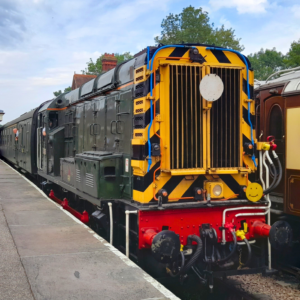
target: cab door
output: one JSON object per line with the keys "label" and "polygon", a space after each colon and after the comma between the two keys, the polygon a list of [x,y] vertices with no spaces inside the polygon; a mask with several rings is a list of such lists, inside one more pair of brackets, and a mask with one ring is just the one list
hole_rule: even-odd
{"label": "cab door", "polygon": [[123,171],[122,180],[123,178],[122,187],[123,194],[122,196],[130,200],[132,196],[132,179],[131,154],[131,142],[133,129],[132,126],[132,107],[133,109],[132,93],[131,89],[120,93],[120,100],[117,106],[117,114],[116,131],[119,142],[118,152],[123,153],[123,157],[122,161],[123,165]]}
{"label": "cab door", "polygon": [[94,125],[94,103],[90,101],[91,102],[87,102],[84,104],[85,116],[85,123],[84,142],[84,151],[90,151],[94,150],[94,139],[95,139],[93,131]]}
{"label": "cab door", "polygon": [[94,101],[95,105],[95,122],[93,130],[95,136],[95,140],[96,148],[97,151],[102,150],[102,151],[106,149],[106,129],[105,125],[106,121],[106,106],[105,97],[100,97],[99,99],[95,99]]}
{"label": "cab door", "polygon": [[[284,104],[285,98],[279,96],[269,98],[265,102],[265,108],[264,110],[265,114],[264,118],[265,122],[266,135],[264,135],[265,139],[269,136],[275,136],[275,142],[277,146],[276,152],[280,160],[282,166],[282,170],[285,170],[285,133],[284,135],[285,130],[284,126],[285,122],[284,117],[285,116],[284,109]],[[284,173],[283,177],[280,183],[273,193],[275,193],[279,196],[283,196],[284,192]],[[271,176],[270,181],[274,178]]]}
{"label": "cab door", "polygon": [[106,115],[106,150],[111,151],[117,151],[118,145],[119,140],[117,136],[117,115],[116,117],[117,110],[118,92],[117,94],[111,95],[106,98],[106,106],[107,110]]}
{"label": "cab door", "polygon": [[76,105],[75,124],[74,132],[75,138],[75,144],[76,154],[82,153],[84,150],[84,142],[85,134],[84,125],[85,127],[84,120],[85,120],[84,115],[84,104],[79,104],[77,105]]}

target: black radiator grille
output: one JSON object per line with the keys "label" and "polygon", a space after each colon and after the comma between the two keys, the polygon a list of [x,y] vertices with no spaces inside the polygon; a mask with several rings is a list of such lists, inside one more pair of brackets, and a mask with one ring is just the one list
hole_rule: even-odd
{"label": "black radiator grille", "polygon": [[210,73],[219,75],[222,79],[224,84],[224,91],[220,99],[214,102],[213,103],[211,111],[211,167],[214,168],[240,167],[240,70],[236,69],[222,68],[211,68]]}
{"label": "black radiator grille", "polygon": [[203,153],[202,149],[203,145],[202,112],[202,98],[199,91],[199,86],[202,76],[201,67],[197,66],[170,66],[170,148],[171,155],[170,164],[171,169],[199,168],[203,167]]}

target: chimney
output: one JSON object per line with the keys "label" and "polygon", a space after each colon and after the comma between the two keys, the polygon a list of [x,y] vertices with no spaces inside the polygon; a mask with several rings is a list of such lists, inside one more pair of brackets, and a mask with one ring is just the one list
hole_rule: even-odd
{"label": "chimney", "polygon": [[117,57],[114,56],[114,54],[109,54],[105,53],[102,60],[102,72],[105,72],[110,70],[117,66]]}

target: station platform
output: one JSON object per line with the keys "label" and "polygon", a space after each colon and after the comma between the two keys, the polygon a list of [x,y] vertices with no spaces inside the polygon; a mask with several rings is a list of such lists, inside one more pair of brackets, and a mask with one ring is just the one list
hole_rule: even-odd
{"label": "station platform", "polygon": [[179,299],[175,295],[165,288],[97,234],[66,211],[41,192],[36,186],[0,159],[0,299],[25,299],[57,299],[61,300],[72,299],[132,299],[146,300]]}

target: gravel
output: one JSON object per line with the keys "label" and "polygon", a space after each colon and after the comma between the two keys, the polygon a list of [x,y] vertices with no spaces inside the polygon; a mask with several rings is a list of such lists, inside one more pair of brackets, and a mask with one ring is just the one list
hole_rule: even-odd
{"label": "gravel", "polygon": [[295,277],[279,273],[278,275],[274,275],[269,277],[265,277],[260,274],[248,275],[236,276],[228,277],[228,279],[234,280],[236,286],[243,291],[251,295],[258,299],[273,300],[300,300],[299,280],[298,282]]}

